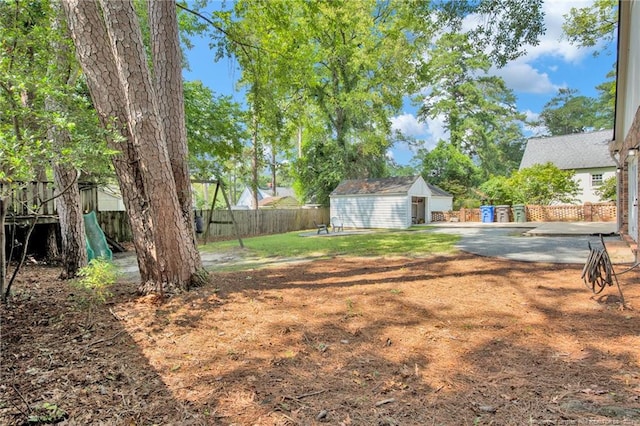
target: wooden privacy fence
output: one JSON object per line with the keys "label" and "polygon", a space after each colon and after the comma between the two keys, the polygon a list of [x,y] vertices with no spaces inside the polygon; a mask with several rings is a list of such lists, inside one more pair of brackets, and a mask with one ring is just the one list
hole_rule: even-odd
{"label": "wooden privacy fence", "polygon": [[[313,209],[283,209],[235,210],[230,213],[228,210],[214,210],[212,216],[212,222],[209,229],[209,239],[231,238],[235,237],[235,230],[231,220],[231,213],[236,222],[241,236],[249,236],[275,234],[315,228],[313,222],[322,223],[329,223],[329,208],[315,208]],[[209,216],[209,210],[203,210],[202,215],[205,221],[204,227]]]}
{"label": "wooden privacy fence", "polygon": [[[322,223],[329,223],[329,208],[315,208],[311,209],[294,209],[236,210],[231,211],[238,226],[239,233],[243,237],[290,232],[309,229],[315,229],[313,222]],[[119,242],[127,242],[132,240],[131,230],[129,225],[127,213],[123,211],[108,211],[106,212],[97,212],[97,219],[105,234]],[[227,210],[214,210],[209,230],[208,240],[236,238],[234,226],[231,222],[231,213]],[[198,210],[195,214],[204,219],[204,228],[209,215],[209,210]]]}
{"label": "wooden privacy fence", "polygon": [[[7,206],[7,223],[27,219],[35,214],[34,209],[40,207],[39,215],[42,217],[51,217],[57,215],[57,211],[54,198],[55,184],[51,181],[42,181],[20,182],[15,181],[10,183],[6,182],[0,182],[0,195],[6,196]],[[90,183],[79,183],[81,200],[83,211],[88,212],[96,209],[97,203],[97,185]]]}
{"label": "wooden privacy fence", "polygon": [[[583,205],[554,205],[550,206],[530,205],[525,206],[526,221],[531,222],[574,222],[615,221],[617,217],[617,209],[615,203],[586,203]],[[481,212],[479,208],[471,209],[463,209],[458,211],[436,212],[432,212],[432,222],[452,221],[469,222],[481,222]],[[509,206],[509,220],[514,221],[512,206]],[[494,209],[494,221],[497,221],[497,209]]]}

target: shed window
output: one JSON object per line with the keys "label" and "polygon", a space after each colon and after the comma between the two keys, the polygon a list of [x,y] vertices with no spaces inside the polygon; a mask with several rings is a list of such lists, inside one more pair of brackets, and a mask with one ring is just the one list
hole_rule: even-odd
{"label": "shed window", "polygon": [[591,177],[591,184],[594,188],[603,184],[603,176],[600,172],[599,174],[592,174]]}

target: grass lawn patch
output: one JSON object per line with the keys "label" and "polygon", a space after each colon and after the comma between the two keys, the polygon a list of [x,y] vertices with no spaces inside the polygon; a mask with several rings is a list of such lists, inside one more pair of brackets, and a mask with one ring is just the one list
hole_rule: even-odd
{"label": "grass lawn patch", "polygon": [[[419,256],[436,253],[447,253],[455,250],[454,245],[458,240],[460,236],[410,231],[383,231],[359,234],[348,234],[328,237],[324,236],[305,237],[296,232],[243,239],[244,244],[250,255],[261,257],[313,257],[346,255],[351,256]],[[222,252],[237,248],[239,243],[235,240],[211,243],[199,248],[205,252]]]}

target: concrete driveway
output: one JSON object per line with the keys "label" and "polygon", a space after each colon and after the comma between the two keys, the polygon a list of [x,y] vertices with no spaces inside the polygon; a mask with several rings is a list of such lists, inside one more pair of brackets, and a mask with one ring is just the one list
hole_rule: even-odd
{"label": "concrete driveway", "polygon": [[429,232],[435,232],[460,235],[461,239],[456,246],[461,250],[478,255],[520,261],[577,264],[585,264],[589,254],[589,242],[594,246],[601,247],[600,234],[604,234],[604,240],[613,263],[632,263],[634,259],[632,252],[616,233],[616,222],[588,222],[498,223],[470,223],[442,223],[430,224]]}

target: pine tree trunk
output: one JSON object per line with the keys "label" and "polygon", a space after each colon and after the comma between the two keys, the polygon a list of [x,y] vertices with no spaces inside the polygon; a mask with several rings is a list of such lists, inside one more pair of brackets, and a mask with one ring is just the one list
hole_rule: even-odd
{"label": "pine tree trunk", "polygon": [[182,72],[182,60],[180,44],[178,36],[178,27],[176,6],[174,1],[159,1],[149,0],[148,4],[154,78],[154,86],[158,101],[158,112],[162,120],[170,162],[183,217],[188,230],[193,233],[193,212],[192,193],[188,165],[188,150],[184,103]]}
{"label": "pine tree trunk", "polygon": [[157,268],[157,263],[153,238],[154,230],[152,226],[136,153],[132,146],[127,142],[130,138],[124,102],[124,93],[119,83],[108,37],[103,24],[99,7],[95,0],[62,0],[67,19],[67,23],[76,48],[76,55],[86,77],[92,99],[103,127],[111,131],[112,137],[108,139],[109,147],[120,152],[112,160],[129,219],[141,278],[144,283],[153,279],[151,271]]}
{"label": "pine tree trunk", "polygon": [[0,195],[0,299],[5,303],[4,295],[6,283],[7,268],[6,249],[6,237],[5,232],[6,206],[5,201],[1,193]]}
{"label": "pine tree trunk", "polygon": [[[47,259],[53,262],[60,262],[62,258],[57,236],[57,224],[51,224],[46,227],[46,239],[45,243],[46,245],[46,249]],[[64,275],[61,276],[64,278]]]}
{"label": "pine tree trunk", "polygon": [[[56,192],[65,191],[55,201],[60,223],[63,269],[61,277],[65,279],[76,277],[79,269],[87,265],[88,259],[86,247],[83,214],[80,193],[77,178],[78,171],[64,164],[54,163],[53,167]],[[58,80],[59,84],[63,85],[67,83],[65,75],[69,75],[70,64],[68,60],[68,50],[65,44],[58,42],[55,36],[50,49],[55,57],[55,65],[51,73],[50,78]],[[48,136],[56,150],[62,150],[70,141],[70,134],[65,130],[53,126],[48,129]],[[54,10],[52,28],[56,29],[62,26],[63,12],[58,2],[54,1],[50,4]],[[57,102],[54,97],[48,97],[45,102],[45,108],[49,111],[62,113],[65,107]],[[49,233],[48,244],[48,256],[53,257],[58,256],[56,239],[54,231]],[[55,248],[55,253],[50,250]]]}
{"label": "pine tree trunk", "polygon": [[[61,231],[62,258],[63,270],[61,276],[64,279],[75,278],[80,268],[87,265],[88,258],[85,239],[85,235],[83,215],[78,184],[76,178],[77,171],[59,164],[54,164],[54,175],[56,191],[67,190],[55,200]],[[62,142],[58,136],[55,140],[59,143]]]}
{"label": "pine tree trunk", "polygon": [[105,126],[117,129],[125,141],[118,143],[112,142],[112,146],[122,151],[123,155],[114,161],[126,207],[129,213],[142,280],[141,291],[163,293],[165,287],[185,289],[198,279],[202,266],[193,237],[186,225],[179,202],[168,153],[165,133],[158,110],[158,102],[147,65],[140,27],[131,1],[102,1],[63,0],[70,27],[76,46],[76,53],[86,75],[94,104]]}

